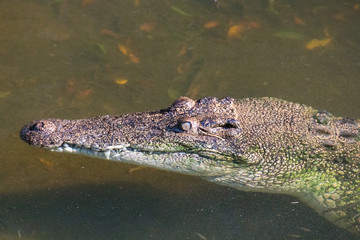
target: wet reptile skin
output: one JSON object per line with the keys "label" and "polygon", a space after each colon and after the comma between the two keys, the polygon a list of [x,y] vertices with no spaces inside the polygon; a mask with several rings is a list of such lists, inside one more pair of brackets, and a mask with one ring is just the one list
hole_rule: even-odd
{"label": "wet reptile skin", "polygon": [[30,122],[21,130],[20,137],[29,144],[49,149],[53,151],[78,153],[111,160],[149,166],[171,171],[198,176],[210,181],[229,186],[242,190],[281,193],[292,195],[302,200],[331,222],[356,234],[360,234],[360,195],[359,124],[357,120],[335,117],[325,111],[319,111],[307,106],[272,98],[264,98],[236,100],[231,98],[204,98],[196,101],[182,96],[169,107],[158,111],[128,114],[117,116],[103,116],[86,119],[74,120],[48,119]]}

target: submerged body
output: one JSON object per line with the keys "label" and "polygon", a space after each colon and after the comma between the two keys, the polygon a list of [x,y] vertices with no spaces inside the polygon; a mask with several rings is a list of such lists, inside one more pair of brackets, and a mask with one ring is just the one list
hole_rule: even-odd
{"label": "submerged body", "polygon": [[201,177],[207,180],[242,190],[259,191],[289,194],[299,198],[311,206],[320,214],[335,224],[352,232],[360,235],[360,159],[359,124],[356,120],[335,117],[325,111],[319,111],[307,106],[272,98],[247,99],[237,100],[230,98],[219,99],[215,98],[204,98],[196,101],[182,96],[168,108],[158,111],[128,114],[117,116],[104,116],[87,119],[72,120],[49,119],[30,122],[21,130],[20,137],[31,145],[47,148],[54,151],[78,153],[118,161],[144,165]]}

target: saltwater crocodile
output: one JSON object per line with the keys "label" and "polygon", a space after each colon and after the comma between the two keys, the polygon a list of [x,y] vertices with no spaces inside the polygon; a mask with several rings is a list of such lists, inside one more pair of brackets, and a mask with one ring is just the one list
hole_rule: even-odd
{"label": "saltwater crocodile", "polygon": [[21,138],[31,145],[46,148],[54,151],[76,153],[123,162],[139,164],[201,177],[207,180],[239,189],[289,194],[297,197],[312,207],[321,215],[335,224],[352,232],[360,235],[360,162],[359,121],[350,119],[335,117],[326,111],[319,111],[307,106],[273,98],[265,98],[237,100],[230,98],[205,98],[195,101],[186,97],[180,97],[168,108],[157,111],[127,114],[119,116],[103,116],[86,119],[74,120],[48,119],[31,122],[24,126],[20,134]]}

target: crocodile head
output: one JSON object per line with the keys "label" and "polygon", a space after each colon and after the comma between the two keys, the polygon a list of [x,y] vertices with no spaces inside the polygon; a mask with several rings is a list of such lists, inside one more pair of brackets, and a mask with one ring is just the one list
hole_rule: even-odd
{"label": "crocodile head", "polygon": [[340,226],[358,234],[360,233],[360,156],[359,121],[335,117],[325,111],[319,111],[307,106],[272,98],[266,98],[235,100],[231,98],[204,98],[196,101],[182,96],[169,107],[158,111],[128,114],[117,116],[104,116],[86,119],[74,120],[49,119],[30,122],[22,128],[20,135],[23,140],[32,145],[49,149],[53,151],[76,153],[118,161],[144,165],[187,174],[196,175],[211,181],[240,189],[271,192],[284,193],[298,197],[315,209],[321,215]]}
{"label": "crocodile head", "polygon": [[238,120],[234,100],[230,98],[219,99],[213,98],[205,98],[199,101],[195,101],[185,97],[181,97],[173,103],[171,107],[159,111],[129,114],[118,116],[104,116],[87,119],[73,120],[49,119],[30,122],[22,129],[20,135],[23,140],[31,145],[46,148],[52,151],[78,153],[113,160],[150,166],[178,172],[207,176],[212,175],[221,175],[235,170],[238,165],[247,164],[251,160],[245,160],[242,155],[242,150],[240,146],[242,129]]}

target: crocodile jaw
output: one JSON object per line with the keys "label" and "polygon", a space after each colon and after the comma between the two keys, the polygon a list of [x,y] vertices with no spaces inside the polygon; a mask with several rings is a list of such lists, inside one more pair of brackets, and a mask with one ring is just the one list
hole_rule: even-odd
{"label": "crocodile jaw", "polygon": [[[109,146],[104,149],[92,148],[86,148],[83,146],[78,146],[74,144],[69,144],[65,143],[60,146],[53,148],[47,148],[48,150],[56,152],[78,154],[98,158],[114,161],[122,162],[144,166],[148,166],[170,171],[203,177],[208,177],[219,176],[231,173],[234,169],[222,164],[216,164],[216,162],[195,153],[183,152],[160,152],[145,150],[138,148],[131,147],[129,144],[118,145],[114,146]],[[183,165],[185,161],[187,164]],[[209,162],[213,162],[210,165]],[[208,168],[212,168],[212,171]]]}

